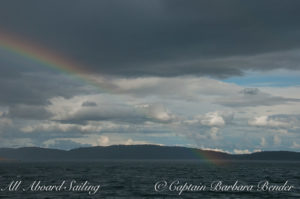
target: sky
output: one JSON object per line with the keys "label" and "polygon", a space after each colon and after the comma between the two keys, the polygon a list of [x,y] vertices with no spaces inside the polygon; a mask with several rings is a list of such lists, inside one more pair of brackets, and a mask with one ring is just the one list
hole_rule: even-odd
{"label": "sky", "polygon": [[106,0],[80,0],[46,1],[30,0],[25,1],[3,0],[0,7],[0,147],[20,147],[33,146],[64,149],[93,146],[105,146],[119,144],[155,144],[159,145],[195,147],[237,154],[268,150],[279,150],[300,151],[300,24],[299,1],[294,0],[282,1],[252,0],[254,1],[222,0],[185,1],[171,0],[130,0],[126,1]]}

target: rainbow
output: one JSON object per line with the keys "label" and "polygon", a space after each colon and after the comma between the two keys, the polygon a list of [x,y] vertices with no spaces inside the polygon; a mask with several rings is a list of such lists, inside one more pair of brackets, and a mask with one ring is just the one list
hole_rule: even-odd
{"label": "rainbow", "polygon": [[[2,32],[0,32],[0,48],[4,49],[10,53],[19,55],[27,59],[32,60],[38,63],[42,66],[54,69],[62,73],[70,75],[87,83],[101,89],[105,89],[100,84],[89,76],[90,71],[88,71],[82,66],[75,63],[74,62],[62,57],[51,51],[31,42],[29,42],[24,39],[20,39],[16,37],[11,34],[5,34]],[[219,160],[215,160],[215,157],[198,149],[191,149],[191,153],[196,154],[199,158],[205,162],[210,164],[217,165],[223,164],[223,162]],[[109,91],[106,88],[105,91]]]}
{"label": "rainbow", "polygon": [[203,150],[201,149],[196,148],[192,148],[192,153],[194,153],[198,158],[199,156],[199,159],[210,165],[212,165],[223,166],[227,164],[229,162],[222,160],[218,159],[218,157],[213,153],[214,151]]}
{"label": "rainbow", "polygon": [[40,64],[41,66],[56,70],[62,73],[70,75],[82,81],[99,88],[103,89],[98,82],[91,78],[88,74],[92,72],[87,70],[82,66],[77,64],[70,60],[62,57],[55,53],[32,42],[28,42],[28,41],[22,38],[22,39],[11,34],[3,33],[1,30],[0,35],[0,47],[9,53],[16,54],[25,58],[31,60]]}

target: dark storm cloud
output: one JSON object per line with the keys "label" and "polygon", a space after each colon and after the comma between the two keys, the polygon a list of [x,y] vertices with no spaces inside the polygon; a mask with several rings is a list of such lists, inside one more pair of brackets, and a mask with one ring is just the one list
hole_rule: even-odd
{"label": "dark storm cloud", "polygon": [[19,105],[14,105],[9,107],[9,111],[7,115],[7,116],[13,118],[19,118],[28,119],[41,120],[48,119],[53,115],[42,106],[33,106],[25,105],[17,104]]}
{"label": "dark storm cloud", "polygon": [[[40,63],[39,61],[29,58],[31,56],[22,56],[10,50],[5,50],[0,44],[0,106],[10,106],[13,110],[22,107],[18,105],[45,105],[49,104],[49,100],[50,98],[59,96],[69,98],[79,93],[82,94],[90,93],[87,85],[70,75],[66,75],[59,70],[57,70],[49,65]],[[36,107],[31,106],[35,109]]]}
{"label": "dark storm cloud", "polygon": [[141,0],[119,1],[110,0],[104,1],[93,0],[89,1],[70,0],[60,1],[40,1],[36,0],[20,1],[10,1],[1,1],[0,12],[0,30],[9,31],[55,50],[82,63],[89,71],[112,75],[131,76],[174,76],[190,74],[195,75],[207,75],[221,77],[240,75],[247,69],[264,70],[279,68],[300,69],[298,63],[287,56],[282,58],[288,61],[284,65],[276,64],[270,56],[265,60],[254,62],[255,56],[268,53],[285,51],[299,48],[300,42],[299,29],[300,12],[299,14],[300,1],[293,0],[285,1],[276,0],[272,1],[260,0],[246,1],[220,0],[192,1],[160,0],[147,1]]}
{"label": "dark storm cloud", "polygon": [[0,78],[0,106],[13,105],[19,104],[38,105],[44,105],[49,104],[49,100],[50,98],[59,96],[67,98],[74,96],[76,94],[81,93],[83,94],[89,92],[83,88],[81,84],[77,82],[67,78],[63,76],[55,76],[47,74],[35,73],[24,74],[26,73],[18,75],[20,77]]}

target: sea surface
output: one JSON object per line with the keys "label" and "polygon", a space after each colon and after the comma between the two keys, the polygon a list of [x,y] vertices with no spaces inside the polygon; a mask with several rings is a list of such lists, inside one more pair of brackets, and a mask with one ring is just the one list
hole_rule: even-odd
{"label": "sea surface", "polygon": [[[300,198],[300,162],[265,162],[261,161],[253,162],[215,162],[193,161],[158,161],[153,160],[141,161],[123,161],[79,162],[4,162],[0,163],[0,198],[10,199],[31,198],[114,198],[127,198],[131,199],[138,198],[225,198],[281,198],[285,199],[290,198]],[[222,191],[210,190],[212,183],[216,183],[220,181],[225,185],[232,185],[236,182],[242,185],[252,185],[255,187],[258,183],[267,181],[271,185],[282,185],[286,183],[295,187],[290,191],[259,191],[255,190],[247,191],[231,191],[233,190]],[[32,183],[40,181],[40,185],[61,185],[64,180],[64,189],[48,191],[30,190]],[[88,185],[92,186],[101,185],[96,193],[90,193],[86,190],[79,190],[81,184],[83,187],[84,182]],[[192,190],[180,192],[185,183],[186,186],[199,185],[206,185],[206,190]],[[18,188],[9,190],[9,184],[17,182],[22,182]],[[72,181],[72,188],[78,185],[78,190],[68,190]]]}

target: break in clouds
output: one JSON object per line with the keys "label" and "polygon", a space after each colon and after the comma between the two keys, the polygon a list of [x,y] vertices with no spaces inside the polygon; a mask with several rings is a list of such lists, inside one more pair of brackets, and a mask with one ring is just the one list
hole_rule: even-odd
{"label": "break in clouds", "polygon": [[299,22],[298,1],[253,1],[249,2],[233,1],[191,1],[187,2],[170,0],[144,1],[64,1],[60,2],[31,0],[21,2],[3,1],[0,10],[0,35],[4,33],[46,49],[79,65],[86,79],[80,78],[71,71],[63,72],[59,69],[48,67],[43,63],[9,50],[0,43],[0,147],[36,146],[62,148],[118,144],[154,144],[190,146],[236,153],[246,153],[259,150],[300,150],[299,128],[299,80]]}

